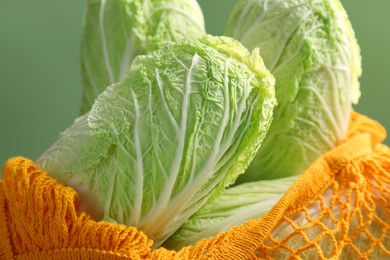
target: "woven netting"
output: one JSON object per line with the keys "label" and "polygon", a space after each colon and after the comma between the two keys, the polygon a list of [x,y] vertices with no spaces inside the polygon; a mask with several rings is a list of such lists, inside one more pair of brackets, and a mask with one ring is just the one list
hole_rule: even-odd
{"label": "woven netting", "polygon": [[50,178],[45,171],[38,169],[30,160],[20,157],[10,159],[5,165],[3,171],[3,179],[0,185],[0,259],[301,259],[390,259],[390,149],[381,143],[386,134],[382,126],[376,122],[364,116],[354,113],[351,118],[351,122],[348,137],[343,143],[314,162],[287,192],[268,214],[260,219],[253,219],[233,228],[210,239],[200,241],[197,245],[186,247],[178,251],[173,251],[162,248],[151,250],[152,241],[144,234],[133,227],[93,221],[87,213],[76,211],[79,200],[76,192]]}

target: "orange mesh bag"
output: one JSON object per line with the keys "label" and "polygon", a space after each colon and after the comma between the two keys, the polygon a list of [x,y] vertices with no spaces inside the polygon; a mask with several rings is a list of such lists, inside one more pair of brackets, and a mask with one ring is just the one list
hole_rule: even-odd
{"label": "orange mesh bag", "polygon": [[3,179],[0,185],[0,259],[7,259],[301,259],[390,259],[390,148],[379,143],[385,138],[385,131],[381,125],[360,114],[353,114],[348,137],[346,141],[317,160],[294,184],[268,214],[260,219],[253,219],[213,238],[200,241],[197,245],[186,247],[177,252],[161,248],[151,251],[152,241],[135,228],[94,221],[84,212],[77,212],[78,196],[74,190],[59,183],[49,177],[45,171],[39,169],[29,160],[21,157],[10,159],[5,165],[3,171]]}

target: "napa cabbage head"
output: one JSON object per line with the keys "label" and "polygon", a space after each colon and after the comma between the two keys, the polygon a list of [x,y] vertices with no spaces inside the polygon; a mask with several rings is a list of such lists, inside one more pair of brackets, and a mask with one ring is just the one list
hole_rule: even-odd
{"label": "napa cabbage head", "polygon": [[121,80],[128,71],[132,60],[138,55],[147,54],[162,47],[168,42],[183,39],[195,40],[199,35],[205,35],[205,28],[203,14],[196,0],[88,0],[84,20],[84,26],[81,47],[81,69],[84,88],[82,97],[81,114],[89,111],[96,97],[108,86]]}
{"label": "napa cabbage head", "polygon": [[107,88],[97,99],[90,111],[76,120],[73,125],[62,134],[58,141],[35,162],[54,178],[75,188],[80,195],[85,198],[83,208],[96,218],[136,227],[145,233],[159,245],[210,198],[234,182],[238,175],[244,172],[264,138],[270,124],[275,103],[274,78],[266,69],[257,50],[251,53],[237,41],[227,37],[205,36],[196,41],[181,41],[177,43],[170,43],[165,47],[151,54],[135,58],[128,73],[122,81]]}
{"label": "napa cabbage head", "polygon": [[237,3],[228,23],[226,34],[240,41],[249,49],[260,48],[262,56],[267,67],[276,78],[276,95],[278,102],[278,106],[275,110],[274,119],[266,139],[244,177],[245,180],[269,179],[299,174],[311,164],[320,155],[333,148],[345,138],[347,132],[352,104],[357,102],[360,96],[358,79],[361,74],[361,62],[360,49],[350,22],[344,9],[338,0],[254,0],[248,1],[242,0]]}
{"label": "napa cabbage head", "polygon": [[164,244],[165,247],[177,250],[185,246],[194,245],[201,240],[215,236],[219,233],[228,231],[231,227],[241,225],[249,220],[263,217],[281,198],[299,177],[297,175],[278,179],[243,183],[236,186],[230,187],[217,196],[210,200],[188,219],[184,223]]}

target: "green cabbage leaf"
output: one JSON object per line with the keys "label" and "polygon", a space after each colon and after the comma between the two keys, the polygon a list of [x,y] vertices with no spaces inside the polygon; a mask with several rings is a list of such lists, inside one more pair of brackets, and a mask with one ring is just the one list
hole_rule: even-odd
{"label": "green cabbage leaf", "polygon": [[188,219],[184,223],[177,232],[176,232],[165,242],[164,246],[171,249],[179,249],[185,246],[194,245],[202,239],[206,239],[214,236],[221,232],[226,232],[233,226],[238,226],[251,219],[260,218],[266,214],[280,199],[297,179],[297,176],[292,176],[279,179],[250,182],[241,184],[228,188],[222,193],[207,203]]}
{"label": "green cabbage leaf", "polygon": [[197,1],[192,0],[88,0],[84,20],[84,28],[81,45],[81,69],[84,88],[83,92],[81,110],[82,114],[89,111],[97,96],[108,86],[121,80],[127,73],[134,58],[138,55],[147,54],[162,47],[168,42],[183,39],[194,40],[200,35],[205,35],[205,27],[203,14]]}
{"label": "green cabbage leaf", "polygon": [[257,50],[251,53],[238,42],[228,37],[213,37],[207,35],[196,41],[181,41],[177,43],[170,43],[165,47],[151,54],[135,58],[128,73],[123,80],[108,87],[97,99],[90,111],[76,120],[73,125],[62,134],[58,141],[35,162],[54,178],[75,188],[85,203],[81,206],[95,218],[136,227],[155,241],[155,247],[161,244],[210,198],[221,192],[235,181],[238,175],[244,172],[257,151],[269,128],[275,103],[274,78],[266,69]]}
{"label": "green cabbage leaf", "polygon": [[226,34],[238,40],[250,50],[260,48],[261,55],[267,67],[276,78],[275,88],[278,105],[274,112],[274,118],[264,143],[246,173],[240,181],[253,181],[261,179],[271,179],[300,174],[318,157],[338,144],[346,137],[353,102],[357,103],[360,95],[358,78],[361,74],[361,61],[360,50],[353,30],[344,8],[338,0],[240,0],[232,13],[226,29]]}

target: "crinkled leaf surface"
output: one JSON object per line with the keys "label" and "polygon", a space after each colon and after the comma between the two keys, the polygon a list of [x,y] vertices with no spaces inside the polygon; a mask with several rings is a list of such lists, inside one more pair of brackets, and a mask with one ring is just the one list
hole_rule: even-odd
{"label": "crinkled leaf surface", "polygon": [[203,14],[196,0],[88,0],[84,21],[84,29],[81,47],[81,68],[84,86],[81,113],[88,112],[96,98],[106,87],[121,80],[128,71],[132,61],[137,55],[146,54],[158,49],[170,41],[176,41],[182,39],[194,39],[205,34],[205,28]]}
{"label": "crinkled leaf surface", "polygon": [[172,43],[149,56],[139,56],[134,60],[129,73],[121,82],[110,86],[98,97],[90,112],[78,119],[47,152],[38,159],[37,164],[48,171],[51,176],[72,186],[78,191],[97,198],[96,211],[102,211],[104,219],[138,227],[159,245],[212,196],[234,182],[238,175],[244,172],[257,150],[269,127],[275,102],[274,91],[274,77],[266,70],[257,50],[251,54],[239,42],[227,37],[204,36],[199,41]]}
{"label": "crinkled leaf surface", "polygon": [[358,79],[361,73],[361,62],[360,51],[352,28],[345,11],[338,0],[256,0],[246,1],[242,0],[238,2],[230,18],[226,34],[239,40],[250,50],[259,47],[266,66],[276,78],[276,94],[278,105],[274,113],[274,119],[267,137],[246,174],[241,177],[246,180],[270,179],[302,173],[315,159],[325,152],[333,148],[345,137],[349,122],[352,103],[357,102],[360,94]]}
{"label": "crinkled leaf surface", "polygon": [[171,249],[179,249],[185,246],[194,245],[202,239],[210,238],[221,232],[226,232],[233,226],[240,225],[251,219],[259,218],[266,214],[279,200],[296,180],[298,176],[292,176],[279,179],[244,183],[228,188],[222,193],[217,196],[212,200],[208,202],[201,208],[182,225],[179,230],[172,235],[166,242],[164,246]]}

